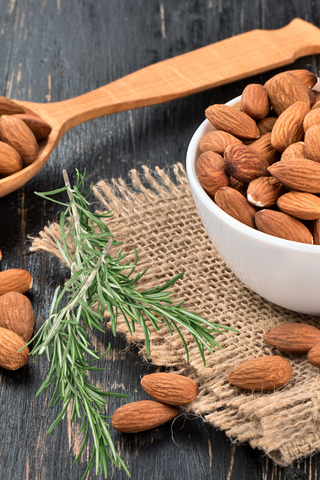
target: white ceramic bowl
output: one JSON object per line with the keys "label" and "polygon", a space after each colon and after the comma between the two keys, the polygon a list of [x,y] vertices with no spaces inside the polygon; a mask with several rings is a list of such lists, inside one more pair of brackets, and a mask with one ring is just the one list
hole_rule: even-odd
{"label": "white ceramic bowl", "polygon": [[[196,161],[200,154],[199,141],[205,134],[214,128],[206,119],[195,132],[188,147],[186,161],[187,173],[196,207],[202,222],[210,239],[217,250],[226,263],[239,279],[249,288],[271,302],[294,311],[314,315],[320,315],[320,246],[304,244],[281,239],[258,231],[247,226],[238,221],[220,209],[209,197],[201,186],[196,176],[195,167]],[[237,97],[226,104],[231,105],[239,101],[242,97]]]}

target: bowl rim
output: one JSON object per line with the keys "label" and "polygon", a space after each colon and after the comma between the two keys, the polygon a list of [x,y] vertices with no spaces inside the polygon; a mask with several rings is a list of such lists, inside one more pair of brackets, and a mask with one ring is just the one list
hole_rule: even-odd
{"label": "bowl rim", "polygon": [[[201,202],[212,214],[231,227],[244,235],[252,238],[264,243],[270,244],[286,250],[320,254],[320,245],[301,243],[279,238],[256,230],[238,221],[222,210],[215,204],[203,189],[197,177],[195,170],[196,154],[200,140],[204,134],[203,130],[210,128],[214,131],[214,128],[206,118],[200,125],[194,133],[188,145],[186,156],[186,169],[189,182],[192,190]],[[241,95],[227,102],[225,105],[230,106],[241,100]]]}

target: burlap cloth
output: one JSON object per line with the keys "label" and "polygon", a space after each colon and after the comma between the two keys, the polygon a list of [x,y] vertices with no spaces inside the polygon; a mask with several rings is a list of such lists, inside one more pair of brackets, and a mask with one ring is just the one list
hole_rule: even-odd
{"label": "burlap cloth", "polygon": [[[207,366],[204,367],[196,346],[192,339],[187,335],[191,361],[187,364],[185,352],[177,333],[170,336],[165,326],[152,333],[150,360],[156,365],[166,366],[195,380],[200,388],[200,396],[186,409],[223,431],[235,442],[249,442],[252,447],[262,449],[277,465],[288,465],[296,460],[310,455],[320,448],[320,372],[308,363],[305,356],[286,355],[293,367],[293,376],[289,383],[276,391],[268,393],[250,393],[228,385],[227,376],[232,368],[250,358],[271,354],[282,354],[264,343],[262,336],[267,329],[279,323],[301,321],[318,326],[318,318],[304,316],[273,305],[245,287],[228,268],[211,243],[201,223],[194,205],[185,171],[180,163],[165,171],[158,169],[152,173],[144,166],[143,183],[135,170],[131,171],[131,178],[127,183],[120,179],[109,182],[100,181],[93,190],[101,205],[100,210],[113,210],[115,216],[107,222],[115,239],[124,242],[124,250],[130,250],[134,245],[138,249],[140,270],[148,267],[142,287],[153,287],[183,270],[186,274],[172,289],[174,301],[178,302],[184,299],[186,306],[211,321],[235,327],[240,333],[226,332],[215,337],[223,349],[206,355]],[[32,244],[31,251],[47,251],[57,255],[63,261],[54,241],[60,237],[58,224],[50,224]],[[142,330],[138,329],[132,338],[128,333],[125,324],[120,318],[117,331],[124,333],[129,341],[140,345],[142,355],[145,355]]]}

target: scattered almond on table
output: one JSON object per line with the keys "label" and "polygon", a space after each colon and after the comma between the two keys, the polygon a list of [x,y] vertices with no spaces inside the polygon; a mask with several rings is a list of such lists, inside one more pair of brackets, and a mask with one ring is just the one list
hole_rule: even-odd
{"label": "scattered almond on table", "polygon": [[192,402],[196,398],[199,393],[199,387],[193,380],[188,377],[171,373],[162,373],[160,372],[147,375],[141,379],[141,387],[152,397],[161,402],[171,405],[177,405],[184,406]]}
{"label": "scattered almond on table", "polygon": [[0,273],[0,367],[11,370],[16,370],[27,364],[29,360],[29,350],[27,346],[20,352],[19,352],[28,342],[32,336],[34,325],[34,318],[32,306],[30,300],[23,294],[30,290],[33,284],[33,278],[31,274],[25,270],[21,269],[10,269]]}
{"label": "scattered almond on table", "polygon": [[[290,381],[293,371],[291,364],[287,359],[277,355],[270,355],[250,359],[240,364],[231,370],[227,378],[228,382],[232,385],[247,390],[260,392],[277,389],[285,385]],[[281,352],[296,354],[307,354],[307,359],[310,364],[320,369],[320,330],[314,326],[302,323],[288,323],[275,326],[268,330],[263,336],[263,340],[268,344]]]}
{"label": "scattered almond on table", "polygon": [[[205,110],[206,117],[216,130],[207,133],[200,141],[199,146],[201,153],[196,163],[196,173],[200,183],[211,198],[224,211],[241,222],[270,235],[301,243],[320,244],[320,92],[312,90],[317,82],[317,76],[306,70],[293,70],[275,75],[263,85],[251,84],[244,89],[240,101],[232,106],[222,105],[211,105]],[[241,195],[232,192],[239,191]]]}
{"label": "scattered almond on table", "polygon": [[273,390],[287,384],[291,378],[293,370],[289,361],[281,356],[270,356],[272,355],[254,358],[246,361],[235,367],[228,375],[228,381],[230,384],[243,389],[253,391],[264,391]]}
{"label": "scattered almond on table", "polygon": [[313,326],[302,323],[290,323],[286,324],[281,324],[271,328],[263,336],[264,341],[273,347],[281,351],[289,353],[300,354],[308,353],[309,350],[318,343],[320,343],[320,330]]}
{"label": "scattered almond on table", "polygon": [[112,417],[112,425],[115,430],[125,433],[136,433],[155,428],[178,416],[179,410],[176,406],[185,406],[195,400],[199,392],[197,384],[190,378],[176,374],[170,373],[154,373],[144,377],[141,381],[141,386],[147,393],[158,401],[147,400],[134,402],[122,406],[115,411]]}

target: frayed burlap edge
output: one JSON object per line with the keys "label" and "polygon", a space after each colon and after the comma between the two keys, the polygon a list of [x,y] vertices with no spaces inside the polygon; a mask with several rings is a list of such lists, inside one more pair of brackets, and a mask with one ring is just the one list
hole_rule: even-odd
{"label": "frayed burlap edge", "polygon": [[[305,356],[286,355],[293,367],[293,376],[288,384],[276,391],[267,393],[254,393],[242,391],[228,384],[227,377],[230,370],[247,359],[270,354],[281,354],[263,343],[262,334],[272,326],[286,322],[304,322],[318,326],[318,318],[288,311],[270,303],[246,288],[229,269],[218,254],[208,238],[195,209],[185,171],[180,163],[165,171],[158,168],[153,172],[143,165],[144,174],[139,176],[136,170],[130,171],[130,181],[126,182],[122,179],[99,182],[94,189],[102,211],[113,210],[114,216],[108,220],[108,225],[115,239],[123,242],[125,250],[130,251],[133,246],[139,250],[139,270],[149,268],[139,288],[152,287],[167,280],[182,270],[186,275],[172,288],[174,300],[178,303],[182,299],[191,310],[214,322],[238,328],[238,333],[228,332],[219,334],[216,338],[223,348],[212,355],[206,354],[207,367],[204,367],[199,353],[192,339],[185,331],[191,361],[187,364],[185,352],[177,333],[170,336],[163,324],[159,331],[152,333],[150,359],[155,365],[166,366],[192,378],[199,384],[200,395],[186,410],[191,413],[203,416],[204,420],[226,432],[233,442],[249,442],[252,447],[262,449],[276,464],[284,466],[314,453],[320,449],[320,395],[318,387],[319,371],[308,363]],[[57,256],[63,261],[55,241],[61,238],[59,225],[55,223],[45,228],[32,243],[31,251],[45,251]],[[139,345],[141,354],[145,356],[142,330],[138,328],[131,338],[124,323],[120,318],[117,331],[124,333],[129,341]]]}

